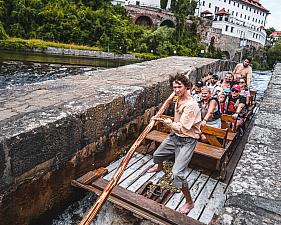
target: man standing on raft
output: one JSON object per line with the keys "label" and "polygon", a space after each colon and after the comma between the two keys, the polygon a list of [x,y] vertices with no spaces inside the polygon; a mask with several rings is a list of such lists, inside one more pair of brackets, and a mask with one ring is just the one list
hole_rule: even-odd
{"label": "man standing on raft", "polygon": [[152,118],[157,121],[163,122],[165,126],[169,127],[172,131],[153,154],[153,158],[155,165],[147,172],[156,172],[162,170],[162,165],[163,161],[168,160],[175,157],[175,162],[172,169],[173,177],[173,185],[177,188],[181,189],[186,201],[184,205],[179,210],[180,212],[185,214],[189,212],[194,206],[188,187],[187,179],[188,173],[187,167],[191,159],[198,139],[199,139],[201,118],[200,110],[197,104],[193,99],[189,91],[191,84],[188,78],[182,74],[178,74],[170,78],[170,83],[178,99],[175,105],[174,123],[171,119]]}

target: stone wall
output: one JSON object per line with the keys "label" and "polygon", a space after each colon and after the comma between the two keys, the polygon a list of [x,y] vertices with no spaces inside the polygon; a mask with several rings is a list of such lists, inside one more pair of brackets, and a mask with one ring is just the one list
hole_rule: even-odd
{"label": "stone wall", "polygon": [[[220,29],[212,28],[212,20],[208,19],[198,18],[199,20],[197,28],[199,35],[200,33],[201,41],[208,46],[211,42],[212,38],[214,38],[214,45],[215,47],[220,49],[224,52],[226,56],[229,56],[229,59],[239,61],[240,59],[239,53],[238,55],[240,47],[240,38],[232,37],[222,34],[222,32]],[[263,46],[262,45],[256,42],[250,41],[247,42],[248,45],[253,47],[257,49]]]}
{"label": "stone wall", "polygon": [[195,65],[196,69],[189,78],[194,82],[209,71],[217,71],[228,70],[235,65],[231,62],[212,59],[179,57],[171,57],[97,72],[87,75],[72,76],[63,79],[50,81],[8,89],[0,90],[0,191],[0,224],[27,224],[31,219],[36,217],[58,205],[78,190],[70,187],[70,181],[80,176],[91,169],[106,165],[117,158],[130,144],[144,128],[160,103],[164,101],[171,93],[168,82],[169,76],[183,71],[187,71]]}
{"label": "stone wall", "polygon": [[280,174],[281,168],[281,155],[280,151],[281,147],[280,139],[281,125],[281,94],[280,90],[281,84],[281,64],[277,64],[261,105],[242,156],[235,171],[233,178],[227,193],[228,197],[225,206],[218,219],[217,224],[229,225],[230,224],[281,224],[281,178]]}

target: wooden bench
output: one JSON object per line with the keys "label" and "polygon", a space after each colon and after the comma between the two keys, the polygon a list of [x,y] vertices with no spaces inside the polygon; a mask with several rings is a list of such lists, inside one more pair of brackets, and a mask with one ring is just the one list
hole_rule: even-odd
{"label": "wooden bench", "polygon": [[229,131],[227,136],[227,140],[229,141],[233,141],[237,136],[237,117],[235,120],[231,115],[223,114],[221,117],[221,125],[222,129],[228,129]]}
{"label": "wooden bench", "polygon": [[[216,170],[220,171],[220,178],[223,179],[226,174],[226,167],[228,160],[227,154],[225,154],[229,145],[229,143],[227,140],[228,129],[222,129],[211,127],[207,125],[201,128],[203,134],[206,136],[208,143],[198,142],[197,143],[192,161],[191,163],[207,169]],[[153,130],[148,133],[145,139],[152,142],[160,143],[164,141],[167,137],[169,133],[158,130]]]}

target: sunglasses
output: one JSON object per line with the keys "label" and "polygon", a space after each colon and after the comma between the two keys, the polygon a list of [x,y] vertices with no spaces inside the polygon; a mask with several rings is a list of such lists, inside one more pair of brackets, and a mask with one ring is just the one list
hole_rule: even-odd
{"label": "sunglasses", "polygon": [[239,83],[246,83],[244,81],[240,81]]}
{"label": "sunglasses", "polygon": [[232,92],[237,92],[238,94],[239,91],[235,89],[231,89]]}

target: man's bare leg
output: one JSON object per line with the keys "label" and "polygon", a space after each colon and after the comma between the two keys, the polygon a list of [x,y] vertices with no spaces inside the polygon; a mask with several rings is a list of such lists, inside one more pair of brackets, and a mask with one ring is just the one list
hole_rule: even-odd
{"label": "man's bare leg", "polygon": [[147,171],[147,173],[158,172],[162,170],[163,170],[163,165],[161,162],[160,164],[156,164]]}
{"label": "man's bare leg", "polygon": [[183,186],[181,190],[182,191],[186,201],[184,205],[180,207],[179,212],[183,213],[184,214],[190,213],[189,212],[194,206],[193,200],[192,200],[190,192],[188,188],[189,187],[185,187]]}

